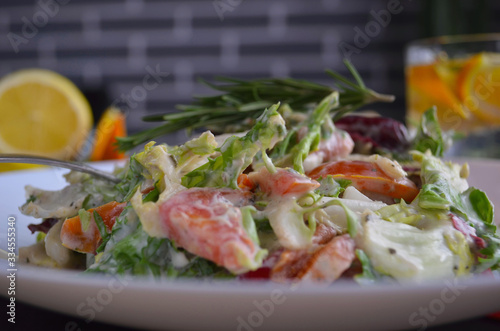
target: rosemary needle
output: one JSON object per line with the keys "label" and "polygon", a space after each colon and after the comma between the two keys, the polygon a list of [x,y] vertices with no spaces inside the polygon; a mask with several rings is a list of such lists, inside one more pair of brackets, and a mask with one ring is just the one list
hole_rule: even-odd
{"label": "rosemary needle", "polygon": [[218,84],[202,81],[206,85],[223,94],[215,96],[197,97],[191,105],[176,105],[180,112],[150,115],[143,118],[144,121],[153,122],[162,122],[158,127],[152,128],[127,137],[118,138],[118,146],[120,150],[127,150],[157,137],[183,129],[189,130],[202,127],[206,127],[217,133],[221,133],[229,131],[241,131],[249,128],[264,109],[278,102],[295,112],[307,112],[316,105],[324,98],[335,91],[339,91],[339,99],[338,106],[332,110],[333,120],[340,118],[345,114],[355,110],[364,105],[375,102],[390,102],[394,101],[394,96],[380,94],[366,87],[359,74],[350,62],[344,61],[347,68],[355,80],[353,81],[329,69],[325,72],[333,78],[335,88],[303,80],[288,78],[281,79],[273,78],[250,80],[245,80],[222,77],[217,78]]}

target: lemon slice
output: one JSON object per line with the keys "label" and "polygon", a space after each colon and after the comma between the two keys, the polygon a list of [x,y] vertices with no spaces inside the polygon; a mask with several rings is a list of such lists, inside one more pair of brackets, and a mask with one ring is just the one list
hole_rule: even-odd
{"label": "lemon slice", "polygon": [[486,124],[495,125],[500,125],[500,54],[492,53],[480,53],[470,58],[466,63],[462,72],[457,79],[457,83],[459,96],[463,104],[476,116]]}
{"label": "lemon slice", "polygon": [[87,100],[78,88],[68,79],[52,71],[40,69],[26,69],[9,74],[0,80],[0,153],[17,153],[30,154],[63,159],[71,159],[76,156],[89,133],[93,124],[92,112]]}

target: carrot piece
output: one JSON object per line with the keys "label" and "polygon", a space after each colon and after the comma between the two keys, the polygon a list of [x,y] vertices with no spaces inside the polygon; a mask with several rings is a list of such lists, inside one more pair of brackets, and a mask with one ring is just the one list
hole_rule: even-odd
{"label": "carrot piece", "polygon": [[313,179],[324,178],[328,175],[332,175],[334,179],[346,179],[351,181],[353,186],[365,194],[371,192],[381,194],[393,198],[401,198],[410,203],[418,194],[419,190],[413,182],[406,177],[397,179],[392,178],[385,174],[381,168],[376,163],[361,161],[351,161],[343,160],[330,162],[319,166],[307,174]]}
{"label": "carrot piece", "polygon": [[251,191],[255,189],[255,184],[249,179],[247,174],[240,174],[237,179],[238,188]]}
{"label": "carrot piece", "polygon": [[61,231],[61,239],[63,246],[73,250],[85,253],[95,253],[100,244],[102,238],[94,219],[93,212],[97,212],[102,219],[107,230],[110,231],[114,224],[116,219],[121,213],[125,207],[126,203],[120,203],[113,201],[93,209],[89,209],[88,211],[91,215],[90,223],[87,229],[82,229],[81,221],[79,216],[66,219],[63,224]]}

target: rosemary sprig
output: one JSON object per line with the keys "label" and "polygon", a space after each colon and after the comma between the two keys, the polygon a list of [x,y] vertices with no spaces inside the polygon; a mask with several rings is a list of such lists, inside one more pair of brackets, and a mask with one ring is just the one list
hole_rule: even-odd
{"label": "rosemary sprig", "polygon": [[354,78],[354,82],[337,73],[330,70],[325,71],[335,80],[335,88],[307,81],[289,78],[282,79],[274,78],[250,80],[249,81],[222,77],[217,79],[221,84],[215,84],[204,81],[202,82],[212,88],[223,93],[217,96],[197,97],[191,105],[179,105],[175,107],[181,112],[144,116],[143,121],[154,122],[165,122],[157,127],[126,137],[118,138],[118,146],[120,150],[127,150],[157,137],[183,129],[191,130],[202,127],[206,127],[216,132],[221,133],[227,130],[233,131],[248,129],[262,113],[266,108],[278,102],[295,112],[307,112],[334,91],[339,91],[339,99],[338,106],[332,112],[334,121],[345,114],[355,110],[364,105],[375,102],[390,102],[394,101],[394,96],[380,94],[366,87],[358,73],[350,62],[344,61],[347,68]]}

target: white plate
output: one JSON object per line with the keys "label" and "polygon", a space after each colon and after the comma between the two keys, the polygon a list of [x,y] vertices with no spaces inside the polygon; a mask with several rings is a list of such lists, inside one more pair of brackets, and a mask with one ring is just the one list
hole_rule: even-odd
{"label": "white plate", "polygon": [[[170,281],[157,282],[140,278],[123,280],[107,277],[88,277],[71,271],[51,270],[25,266],[17,266],[15,299],[86,319],[145,329],[198,330],[202,329],[219,330],[319,330],[323,329],[362,330],[415,329],[480,316],[500,310],[500,279],[489,277],[480,277],[458,284],[448,280],[425,285],[360,287],[351,283],[339,283],[332,287],[310,286],[294,287],[265,283],[210,282]],[[25,200],[23,186],[28,184],[46,189],[59,189],[65,184],[61,177],[63,170],[45,169],[0,174],[0,247],[5,250],[7,236],[6,223],[9,216],[16,217],[16,242],[18,247],[34,243],[34,238],[25,227],[36,220],[21,216],[18,208]],[[500,188],[497,184],[500,162],[494,161],[472,161],[470,183],[486,191],[495,204],[500,205]],[[0,265],[0,294],[6,296],[9,284],[6,260],[1,260]],[[77,322],[68,322],[68,329],[74,328]],[[112,164],[100,164],[103,169],[110,169]],[[84,323],[78,326],[83,329],[88,325]]]}

